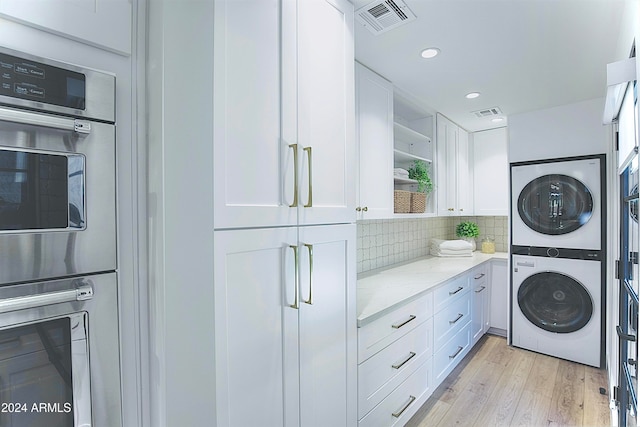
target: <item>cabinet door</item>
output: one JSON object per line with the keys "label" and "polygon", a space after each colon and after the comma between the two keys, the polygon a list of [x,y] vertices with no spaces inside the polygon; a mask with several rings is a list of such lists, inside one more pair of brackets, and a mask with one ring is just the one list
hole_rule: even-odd
{"label": "cabinet door", "polygon": [[458,140],[456,146],[456,154],[453,165],[455,166],[457,182],[456,183],[456,215],[473,215],[472,196],[472,185],[470,167],[469,133],[459,127],[458,132]]}
{"label": "cabinet door", "polygon": [[300,171],[300,224],[324,224],[356,221],[355,202],[355,115],[353,15],[353,6],[347,0],[306,0],[298,2],[298,129],[298,143],[301,150]]}
{"label": "cabinet door", "polygon": [[486,131],[474,132],[472,142],[473,150],[473,187],[474,211],[475,215],[500,216],[508,216],[509,186],[509,168],[507,152],[507,132],[505,127]]}
{"label": "cabinet door", "polygon": [[[214,113],[213,117],[214,151],[215,228],[226,228],[295,225],[297,221],[297,209],[294,205],[295,164],[302,152],[297,148],[296,99],[295,3],[287,0],[215,0],[214,52]],[[185,148],[199,141],[184,141]]]}
{"label": "cabinet door", "polygon": [[483,269],[474,272],[470,278],[473,284],[473,299],[472,332],[472,343],[476,343],[484,334],[488,330],[489,324],[489,291],[487,278],[485,270]]}
{"label": "cabinet door", "polygon": [[456,160],[457,154],[456,150],[458,139],[458,126],[438,113],[436,126],[437,130],[437,184],[438,216],[449,216],[458,215],[457,209],[457,179]]}
{"label": "cabinet door", "polygon": [[491,328],[499,329],[506,332],[508,319],[507,313],[509,301],[508,300],[508,282],[507,261],[494,261],[491,264],[490,321]]}
{"label": "cabinet door", "polygon": [[[298,389],[299,378],[298,357],[298,309],[291,307],[295,300],[295,287],[297,228],[274,228],[267,229],[218,231],[214,232],[214,270],[215,324],[211,326],[215,334],[215,354],[216,372],[216,410],[218,426],[299,426]],[[189,291],[188,283],[175,283],[184,287],[185,293]]]}
{"label": "cabinet door", "polygon": [[82,1],[57,0],[37,1],[11,0],[1,0],[0,5],[0,15],[50,32],[125,55],[130,55],[132,47],[132,0],[104,0]]}
{"label": "cabinet door", "polygon": [[367,68],[356,62],[356,133],[357,141],[359,180],[357,188],[357,196],[356,209],[359,213],[359,219],[380,219],[393,217],[393,209],[393,87],[391,83]]}
{"label": "cabinet door", "polygon": [[[300,228],[300,361],[300,397],[301,427],[355,426],[357,421],[357,370],[355,291],[356,280],[355,263],[356,225],[337,225],[333,226],[305,227]],[[274,425],[264,422],[260,425]]]}

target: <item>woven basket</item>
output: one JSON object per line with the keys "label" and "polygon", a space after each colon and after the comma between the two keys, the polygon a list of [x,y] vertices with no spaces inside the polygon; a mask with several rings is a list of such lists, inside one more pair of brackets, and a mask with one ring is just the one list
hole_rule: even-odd
{"label": "woven basket", "polygon": [[407,191],[399,190],[394,190],[394,213],[411,213],[411,192]]}
{"label": "woven basket", "polygon": [[413,213],[424,213],[426,209],[426,193],[413,192],[411,193],[410,212]]}

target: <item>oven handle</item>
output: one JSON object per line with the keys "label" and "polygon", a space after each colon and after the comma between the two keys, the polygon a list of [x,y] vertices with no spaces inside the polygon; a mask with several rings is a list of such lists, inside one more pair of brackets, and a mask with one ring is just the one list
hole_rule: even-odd
{"label": "oven handle", "polygon": [[4,108],[0,107],[0,121],[4,121],[22,124],[33,125],[81,133],[89,134],[92,128],[89,121],[52,116],[41,114]]}
{"label": "oven handle", "polygon": [[85,284],[77,288],[63,291],[52,292],[35,295],[9,298],[0,300],[0,313],[3,313],[49,305],[68,302],[90,300],[93,296],[93,289],[91,285]]}

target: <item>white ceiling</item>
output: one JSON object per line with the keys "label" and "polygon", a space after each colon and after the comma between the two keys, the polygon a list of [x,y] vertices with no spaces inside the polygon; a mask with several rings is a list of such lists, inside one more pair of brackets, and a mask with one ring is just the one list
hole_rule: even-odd
{"label": "white ceiling", "polygon": [[[418,19],[376,36],[358,22],[355,23],[356,59],[394,83],[400,89],[413,95],[425,105],[443,114],[470,132],[506,125],[509,115],[573,103],[605,96],[606,90],[606,64],[617,60],[615,53],[625,2],[621,0],[404,0]],[[497,124],[486,118],[478,119],[470,112],[499,106],[507,120]],[[438,47],[442,51],[435,59],[426,60],[420,57],[421,50],[427,47]],[[464,95],[473,91],[482,92],[480,97],[468,101]],[[369,4],[372,0],[354,0],[356,10]]]}

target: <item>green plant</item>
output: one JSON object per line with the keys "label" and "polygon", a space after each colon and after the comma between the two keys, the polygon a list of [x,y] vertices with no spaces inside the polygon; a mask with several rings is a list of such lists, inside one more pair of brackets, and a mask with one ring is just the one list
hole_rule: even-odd
{"label": "green plant", "polygon": [[408,169],[409,174],[409,178],[418,181],[418,192],[430,193],[433,189],[433,184],[429,175],[429,166],[426,162],[419,160],[414,160],[414,163],[412,167]]}
{"label": "green plant", "polygon": [[466,222],[462,222],[456,226],[456,236],[461,237],[467,237],[474,238],[479,236],[480,232],[478,225],[476,223],[468,221],[464,221]]}

